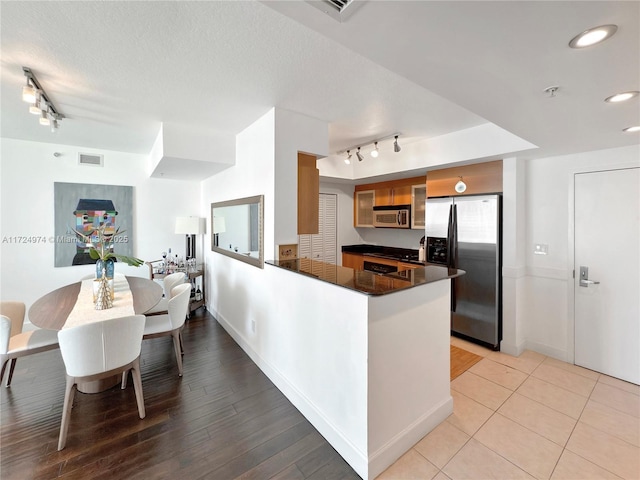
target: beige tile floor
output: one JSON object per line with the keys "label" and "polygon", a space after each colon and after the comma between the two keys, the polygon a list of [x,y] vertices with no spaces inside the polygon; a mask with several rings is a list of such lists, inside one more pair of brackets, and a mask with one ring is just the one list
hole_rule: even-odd
{"label": "beige tile floor", "polygon": [[482,360],[451,382],[451,393],[454,400],[454,413],[425,437],[376,479],[383,480],[533,479],[572,480],[605,479],[640,479],[640,386],[635,385],[527,350],[517,358],[498,352],[494,352],[453,337],[452,344],[482,356]]}

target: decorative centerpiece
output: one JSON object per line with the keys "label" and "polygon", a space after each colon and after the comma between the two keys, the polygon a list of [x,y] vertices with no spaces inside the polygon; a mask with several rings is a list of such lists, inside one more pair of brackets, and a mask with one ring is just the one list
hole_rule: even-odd
{"label": "decorative centerpiece", "polygon": [[[80,241],[86,244],[89,249],[88,253],[91,259],[96,260],[96,281],[101,283],[95,295],[96,309],[110,308],[113,298],[114,260],[122,261],[128,265],[138,267],[144,263],[142,259],[114,253],[114,238],[125,233],[118,228],[115,232],[109,234],[107,228],[113,228],[103,224],[93,230],[85,233],[72,229]],[[98,303],[100,299],[100,293],[103,287],[102,282],[106,285],[107,291],[109,291],[109,306],[98,308]]]}
{"label": "decorative centerpiece", "polygon": [[113,291],[114,290],[110,289],[108,281],[106,277],[106,269],[103,268],[102,272],[102,276],[99,282],[99,286],[95,301],[95,310],[102,310],[110,308],[113,306]]}

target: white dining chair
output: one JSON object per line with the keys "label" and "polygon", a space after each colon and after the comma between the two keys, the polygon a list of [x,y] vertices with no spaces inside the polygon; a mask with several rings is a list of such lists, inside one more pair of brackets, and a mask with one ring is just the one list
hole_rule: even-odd
{"label": "white dining chair", "polygon": [[147,316],[144,331],[144,339],[148,339],[165,336],[172,336],[175,350],[179,374],[181,377],[183,373],[182,356],[181,331],[184,325],[188,310],[191,286],[188,282],[174,287],[171,293],[172,297],[168,302],[168,314],[160,315]]}
{"label": "white dining chair", "polygon": [[7,365],[10,364],[5,386],[10,387],[17,359],[24,356],[35,354],[58,348],[58,339],[56,330],[38,329],[22,332],[26,308],[24,303],[12,301],[0,302],[0,384],[2,381]]}
{"label": "white dining chair", "polygon": [[146,315],[168,314],[168,302],[171,298],[172,289],[185,281],[185,275],[182,271],[167,275],[163,280],[163,285],[164,295],[156,305],[144,313]]}
{"label": "white dining chair", "polygon": [[145,322],[145,315],[135,315],[86,324],[58,331],[59,344],[66,371],[66,387],[58,447],[59,451],[65,447],[70,415],[76,388],[79,382],[87,382],[115,376],[128,370],[132,371],[135,392],[139,416],[142,420],[146,416],[145,411],[139,361]]}

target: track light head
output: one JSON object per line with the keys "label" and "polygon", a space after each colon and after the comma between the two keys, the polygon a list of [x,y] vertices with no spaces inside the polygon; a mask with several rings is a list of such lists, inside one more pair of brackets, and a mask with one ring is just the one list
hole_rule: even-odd
{"label": "track light head", "polygon": [[356,155],[359,161],[362,161],[364,158],[362,154],[360,152],[360,147],[358,147]]}
{"label": "track light head", "polygon": [[374,143],[375,147],[374,150],[371,151],[371,155],[373,158],[377,158],[379,154],[378,146],[378,142],[377,141]]}
{"label": "track light head", "polygon": [[22,91],[22,98],[25,102],[33,104],[35,102],[36,98],[36,90],[31,84],[28,78],[25,86],[23,86]]}
{"label": "track light head", "polygon": [[394,136],[394,152],[397,153],[401,151],[401,148],[398,143],[398,135]]}
{"label": "track light head", "polygon": [[45,110],[43,110],[42,109],[41,114],[39,121],[40,125],[42,125],[46,126],[50,125],[50,120]]}
{"label": "track light head", "polygon": [[349,165],[351,162],[350,160],[352,155],[350,154],[350,150],[347,150],[347,158],[344,160],[345,164]]}

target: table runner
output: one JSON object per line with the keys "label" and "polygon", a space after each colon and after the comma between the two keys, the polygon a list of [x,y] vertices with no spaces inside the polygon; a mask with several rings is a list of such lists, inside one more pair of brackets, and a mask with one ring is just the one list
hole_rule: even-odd
{"label": "table runner", "polygon": [[130,316],[135,314],[133,306],[133,296],[125,276],[117,273],[114,277],[114,294],[113,307],[108,309],[100,310],[96,310],[93,298],[93,285],[94,279],[83,280],[81,286],[76,303],[73,309],[70,313],[63,327],[64,329],[78,326],[89,323],[115,318]]}

